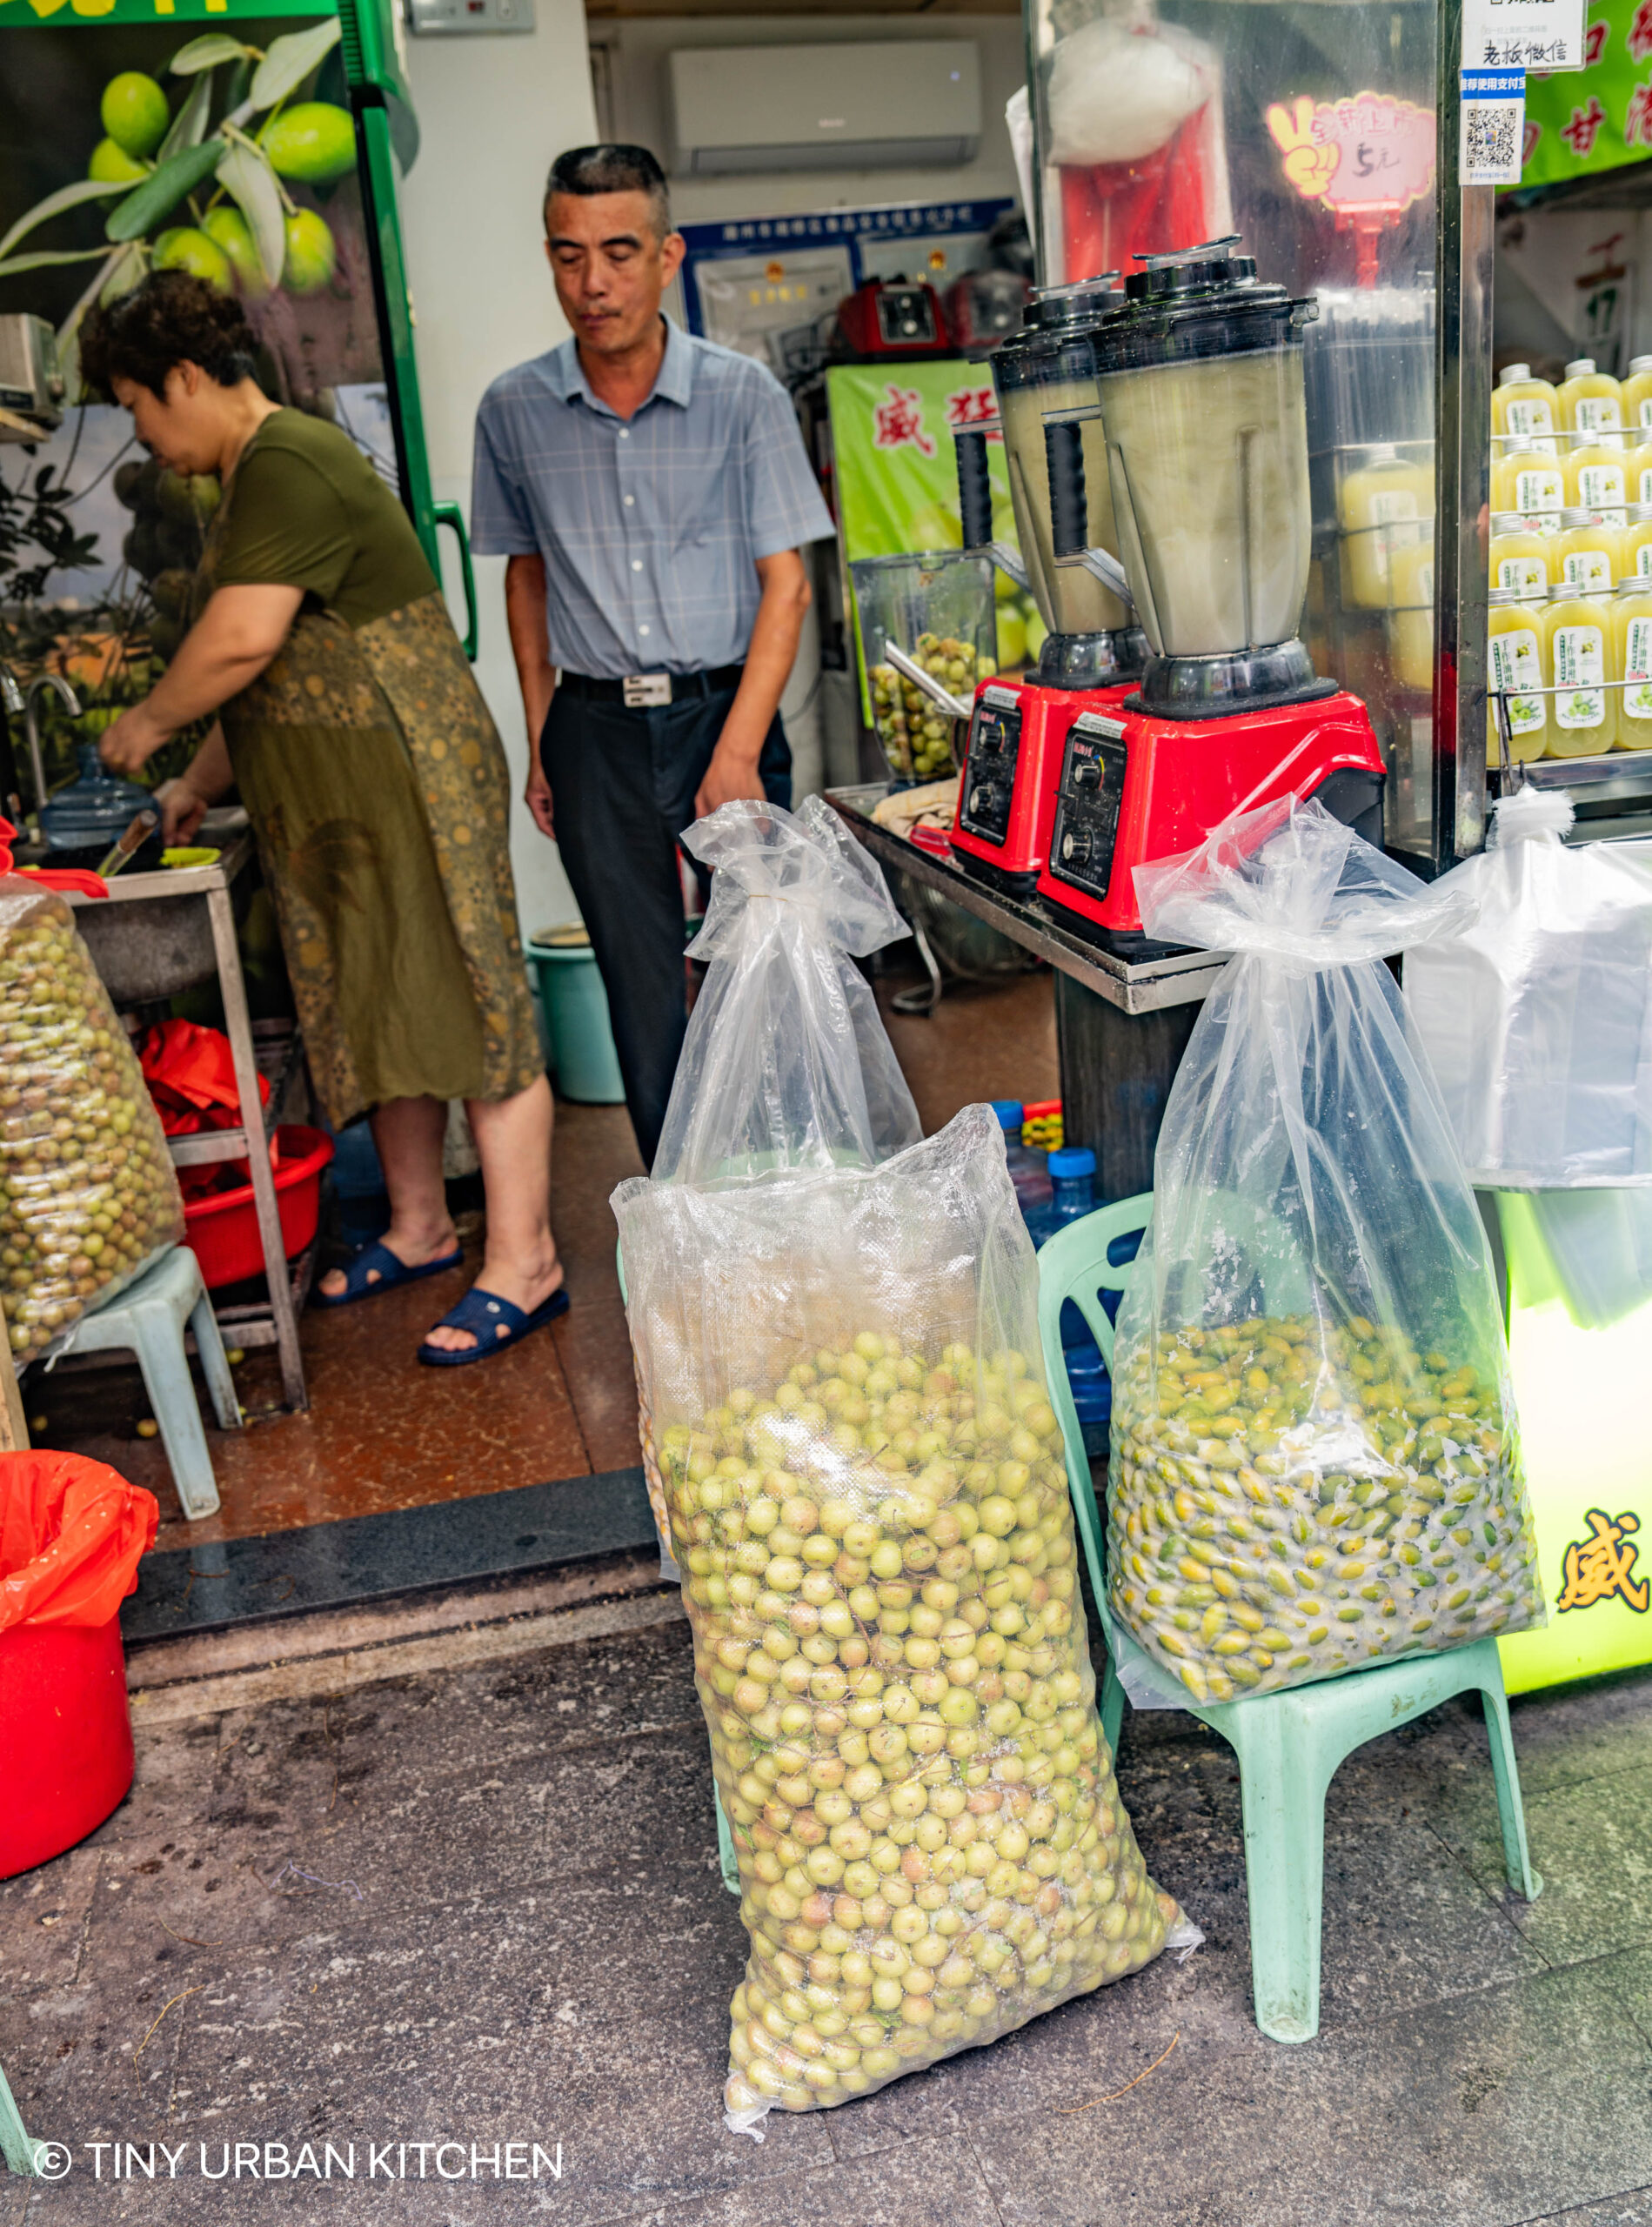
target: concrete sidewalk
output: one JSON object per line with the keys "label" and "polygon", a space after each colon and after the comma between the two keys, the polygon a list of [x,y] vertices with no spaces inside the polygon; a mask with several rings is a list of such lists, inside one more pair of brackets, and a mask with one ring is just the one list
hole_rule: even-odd
{"label": "concrete sidewalk", "polygon": [[[772,2117],[762,2147],[722,2129],[728,2000],[743,1965],[744,1934],[717,1875],[708,1756],[676,1596],[652,1593],[372,1642],[342,1624],[338,1649],[266,1669],[144,1656],[134,1793],[91,1842],[0,1889],[0,2052],[31,2134],[72,2146],[69,2177],[50,2187],[0,2177],[1,2224],[141,2220],[479,2222],[508,2218],[704,2227],[1652,2227],[1652,1676],[1629,1676],[1514,1705],[1533,1852],[1547,1890],[1530,1909],[1507,1894],[1478,1706],[1454,1704],[1358,1753],[1334,1782],[1328,1811],[1322,2033],[1303,2048],[1274,2045],[1251,2024],[1238,1780],[1228,1750],[1186,1715],[1127,1716],[1119,1776],[1152,1870],[1207,1930],[1207,1947],[1065,2008],[1014,2035],[827,2114]],[[281,2157],[332,2164],[332,2180],[252,2178]]]}

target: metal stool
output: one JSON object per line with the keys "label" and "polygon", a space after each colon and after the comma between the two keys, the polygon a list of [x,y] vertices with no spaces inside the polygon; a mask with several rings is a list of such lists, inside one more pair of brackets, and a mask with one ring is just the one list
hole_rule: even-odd
{"label": "metal stool", "polygon": [[220,1333],[194,1253],[183,1245],[167,1252],[106,1306],[82,1318],[64,1337],[60,1354],[127,1349],[136,1354],[184,1515],[191,1521],[211,1515],[221,1505],[204,1430],[184,1343],[185,1325],[193,1332],[218,1425],[227,1430],[240,1428],[239,1403]]}

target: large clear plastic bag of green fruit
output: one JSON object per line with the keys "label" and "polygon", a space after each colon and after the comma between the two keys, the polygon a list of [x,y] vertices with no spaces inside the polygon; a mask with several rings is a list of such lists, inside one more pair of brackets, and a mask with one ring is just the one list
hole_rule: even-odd
{"label": "large clear plastic bag of green fruit", "polygon": [[161,1249],[184,1240],[182,1200],[164,1135],[135,1057],[64,899],[19,876],[0,876],[0,1295],[12,1352],[20,1364],[42,1354],[85,1313],[110,1299]]}
{"label": "large clear plastic bag of green fruit", "polygon": [[[969,1107],[938,1135],[867,1163],[831,1106],[803,1086],[800,1045],[782,1053],[738,1023],[740,980],[766,1000],[789,967],[826,980],[839,963],[820,907],[752,899],[752,853],[808,841],[808,826],[732,806],[709,821],[722,853],[712,905],[723,905],[719,1029],[752,1047],[748,1104],[737,1109],[732,1066],[722,1072],[736,1150],[710,1180],[631,1180],[615,1193],[635,1354],[652,1421],[717,1780],[738,1856],[751,1955],[732,2009],[726,2123],[759,2136],[768,2110],[832,2106],[973,2044],[1201,1937],[1146,1876],[1097,1718],[1059,1428],[1043,1382],[1036,1327],[1036,1267],[990,1110]],[[848,1006],[815,999],[816,1074],[846,1075],[857,1033]],[[846,886],[823,833],[816,893]],[[783,999],[771,1007],[777,1033],[790,1034]]]}
{"label": "large clear plastic bag of green fruit", "polygon": [[1108,1502],[1108,1587],[1113,1611],[1143,1649],[1202,1702],[1227,1701],[1537,1624],[1544,1619],[1501,1317],[1486,1236],[1435,1080],[1383,957],[1461,929],[1465,901],[1448,887],[1424,886],[1313,804],[1287,800],[1229,822],[1199,850],[1136,872],[1144,926],[1155,939],[1237,953],[1205,1002],[1171,1092],[1157,1149],[1152,1223],[1120,1310]]}

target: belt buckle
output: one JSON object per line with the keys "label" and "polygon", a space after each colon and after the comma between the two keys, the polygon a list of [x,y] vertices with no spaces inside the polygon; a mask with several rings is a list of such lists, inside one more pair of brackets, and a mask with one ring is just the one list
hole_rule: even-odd
{"label": "belt buckle", "polygon": [[622,682],[623,700],[626,708],[652,708],[669,706],[672,699],[672,679],[668,672],[624,676]]}

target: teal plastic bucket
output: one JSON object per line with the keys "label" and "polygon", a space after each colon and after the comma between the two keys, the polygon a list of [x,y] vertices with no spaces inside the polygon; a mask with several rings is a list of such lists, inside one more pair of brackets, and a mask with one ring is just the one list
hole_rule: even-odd
{"label": "teal plastic bucket", "polygon": [[528,946],[559,1095],[572,1101],[599,1104],[622,1104],[625,1094],[612,1034],[605,989],[589,943],[535,943]]}

